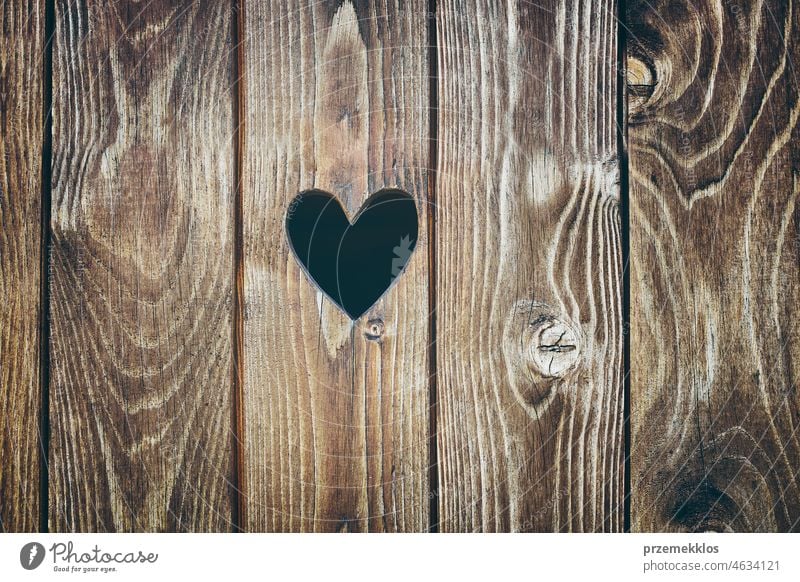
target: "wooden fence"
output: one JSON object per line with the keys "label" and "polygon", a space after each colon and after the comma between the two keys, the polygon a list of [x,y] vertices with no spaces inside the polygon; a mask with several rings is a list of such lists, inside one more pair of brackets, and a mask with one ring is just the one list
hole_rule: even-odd
{"label": "wooden fence", "polygon": [[[0,531],[788,531],[800,529],[800,128],[800,6],[793,0],[556,0],[196,1],[5,0],[0,9],[0,291]],[[412,196],[419,216],[414,252],[388,293],[354,321],[316,286],[292,252],[286,233],[287,213],[298,195],[313,189],[333,194],[352,218],[373,193],[394,188]]]}

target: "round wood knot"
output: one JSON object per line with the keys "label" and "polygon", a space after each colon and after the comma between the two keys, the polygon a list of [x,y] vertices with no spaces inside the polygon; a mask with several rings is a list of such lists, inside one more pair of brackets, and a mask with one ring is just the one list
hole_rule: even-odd
{"label": "round wood knot", "polygon": [[644,61],[632,56],[628,56],[626,64],[626,76],[627,84],[632,87],[643,86],[654,86],[654,75],[652,70]]}
{"label": "round wood knot", "polygon": [[503,349],[511,386],[518,400],[533,414],[539,414],[553,401],[564,378],[573,374],[580,364],[583,343],[580,328],[567,317],[544,303],[528,300],[520,300],[513,305],[505,324]]}
{"label": "round wood knot", "polygon": [[385,325],[382,319],[378,318],[368,319],[366,323],[366,327],[364,334],[367,340],[372,341],[379,341],[383,336],[385,329]]}
{"label": "round wood knot", "polygon": [[625,69],[628,98],[628,107],[630,113],[635,113],[641,110],[648,101],[652,97],[656,87],[656,75],[652,67],[642,60],[632,56],[628,56]]}
{"label": "round wood knot", "polygon": [[579,357],[578,340],[577,335],[569,324],[551,315],[541,314],[529,324],[529,336],[527,349],[531,364],[540,375],[545,378],[561,378],[578,363]]}

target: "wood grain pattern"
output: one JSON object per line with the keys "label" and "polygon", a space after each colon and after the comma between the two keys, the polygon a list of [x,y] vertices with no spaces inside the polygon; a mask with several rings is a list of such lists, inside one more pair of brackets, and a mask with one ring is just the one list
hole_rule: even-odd
{"label": "wood grain pattern", "polygon": [[631,278],[632,526],[636,531],[797,531],[800,527],[800,397],[797,390],[800,359],[800,242],[798,91],[800,7],[794,0],[700,3],[677,0],[629,3],[629,53],[633,69],[644,71],[652,90],[631,101],[630,122]]}
{"label": "wood grain pattern", "polygon": [[616,19],[614,2],[452,1],[439,2],[439,170],[437,194],[437,337],[441,523],[443,531],[617,531],[623,528],[623,437],[621,259],[615,108]]}
{"label": "wood grain pattern", "polygon": [[[428,528],[427,432],[428,428],[428,274],[425,248],[428,152],[428,77],[425,3],[419,2],[344,2],[248,2],[243,20],[243,35],[244,385],[244,528],[250,530],[291,531],[416,531]],[[384,297],[355,324],[318,292],[291,255],[283,225],[292,199],[300,192],[314,187],[337,195],[352,218],[370,194],[386,187],[400,188],[418,199],[420,241],[404,275]]]}
{"label": "wood grain pattern", "polygon": [[41,246],[41,165],[42,161],[44,1],[8,0],[0,4],[0,182],[0,357],[0,531],[36,531],[39,523],[39,446],[38,439],[40,398],[39,363],[39,341]]}
{"label": "wood grain pattern", "polygon": [[53,173],[51,305],[51,374],[50,527],[58,531],[230,530],[232,510],[232,328],[234,171],[235,54],[231,2],[174,0],[167,2],[60,0],[56,5],[53,87]]}

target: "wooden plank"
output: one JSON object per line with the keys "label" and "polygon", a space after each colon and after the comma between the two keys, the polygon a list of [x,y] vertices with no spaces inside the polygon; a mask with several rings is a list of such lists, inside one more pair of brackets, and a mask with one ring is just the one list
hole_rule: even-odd
{"label": "wooden plank", "polygon": [[231,530],[233,457],[232,438],[233,229],[235,160],[235,56],[232,9],[229,1],[192,2],[188,0],[165,2],[59,0],[56,5],[53,90],[53,174],[51,308],[51,374],[50,527],[58,531],[90,531]]}
{"label": "wooden plank", "polygon": [[[294,531],[416,531],[428,528],[428,267],[425,249],[428,151],[428,75],[425,2],[364,2],[308,3],[295,0],[286,3],[248,2],[243,20],[243,108],[244,366],[243,409],[245,455],[243,524],[247,530]],[[317,290],[290,252],[284,225],[291,203],[297,194],[312,187],[336,195],[352,218],[371,193],[389,187],[402,189],[416,198],[420,222],[417,251],[395,286],[354,323]]]}
{"label": "wooden plank", "polygon": [[633,84],[640,85],[630,101],[631,275],[632,528],[637,531],[797,531],[800,527],[800,401],[797,370],[800,363],[799,193],[798,66],[800,62],[800,5],[794,0],[713,3],[629,1],[629,65]]}
{"label": "wooden plank", "polygon": [[617,531],[623,528],[623,426],[620,221],[616,124],[616,23],[614,2],[446,1],[439,2],[439,169],[436,194],[438,415],[442,530],[447,531]]}
{"label": "wooden plank", "polygon": [[0,531],[37,531],[39,523],[39,454],[38,433],[40,408],[39,345],[41,250],[40,230],[43,99],[43,51],[45,31],[44,1],[10,0],[0,4],[0,177],[0,295],[3,299],[0,305]]}

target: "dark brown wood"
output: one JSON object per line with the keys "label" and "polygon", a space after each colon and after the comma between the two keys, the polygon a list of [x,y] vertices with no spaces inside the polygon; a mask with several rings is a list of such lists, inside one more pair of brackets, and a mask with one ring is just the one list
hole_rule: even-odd
{"label": "dark brown wood", "polygon": [[[624,528],[623,236],[617,111],[628,121],[630,249],[630,518],[633,531],[800,531],[800,149],[800,7],[795,0],[626,2],[627,101],[618,111],[616,2],[509,0],[278,2],[256,1],[6,0],[0,9],[0,531],[35,531],[43,521],[54,531],[387,531],[616,531]],[[418,201],[420,241],[408,268],[386,295],[355,323],[322,295],[291,254],[284,226],[294,196],[311,187],[334,193],[352,218],[371,194],[386,187],[404,189]],[[46,22],[54,21],[52,165],[44,121],[51,81],[44,62]],[[40,427],[50,434],[49,477],[40,474]],[[53,233],[45,274],[42,237]]]}
{"label": "dark brown wood", "polygon": [[56,36],[53,61],[53,172],[51,306],[51,372],[50,527],[57,531],[141,531],[178,530],[222,531],[231,530],[233,457],[232,437],[233,229],[235,162],[235,125],[233,15],[230,1],[114,2],[59,0],[56,4]]}
{"label": "dark brown wood", "polygon": [[[428,527],[428,275],[426,221],[428,151],[428,50],[426,46],[426,6],[424,2],[247,2],[243,22],[243,108],[244,364],[243,406],[245,454],[243,524],[247,530],[293,531],[420,531]],[[420,240],[404,275],[374,307],[354,323],[318,291],[291,255],[283,225],[291,202],[299,192],[315,187],[336,195],[352,218],[370,194],[386,187],[398,187],[418,199]]]}
{"label": "dark brown wood", "polygon": [[437,181],[437,328],[439,467],[441,528],[447,531],[620,531],[623,526],[623,443],[621,259],[616,123],[616,23],[614,1],[547,2],[439,1],[439,171]]}
{"label": "dark brown wood", "polygon": [[0,532],[36,531],[39,524],[39,449],[38,436],[40,411],[39,344],[41,257],[41,175],[43,127],[43,53],[45,31],[44,1],[8,0],[0,4],[0,170],[0,323]]}
{"label": "dark brown wood", "polygon": [[628,2],[629,66],[636,85],[629,114],[630,159],[631,279],[632,528],[636,531],[796,531],[800,526],[800,399],[797,388],[800,359],[800,241],[798,93],[800,5],[792,0],[712,3],[658,0]]}

